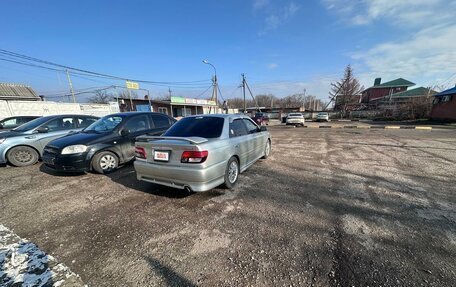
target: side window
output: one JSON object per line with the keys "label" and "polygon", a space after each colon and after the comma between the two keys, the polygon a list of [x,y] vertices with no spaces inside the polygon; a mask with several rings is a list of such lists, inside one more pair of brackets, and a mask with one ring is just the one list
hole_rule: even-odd
{"label": "side window", "polygon": [[243,121],[246,127],[249,134],[254,133],[256,133],[258,130],[258,126],[251,121],[252,120],[247,119],[243,119]]}
{"label": "side window", "polygon": [[79,127],[81,128],[85,128],[88,127],[88,126],[98,120],[96,118],[86,117],[80,117],[82,118],[78,118]]}
{"label": "side window", "polygon": [[57,131],[62,130],[76,129],[75,123],[73,117],[67,117],[65,118],[59,118],[52,120],[43,126],[47,127],[49,132]]}
{"label": "side window", "polygon": [[230,137],[234,137],[246,135],[248,134],[248,132],[242,119],[237,119],[230,123]]}
{"label": "side window", "polygon": [[166,128],[170,127],[170,119],[166,116],[158,115],[154,114],[153,113],[152,118],[155,128]]}
{"label": "side window", "polygon": [[13,118],[2,122],[2,124],[4,127],[13,126],[19,124],[19,120],[18,122],[17,118]]}
{"label": "side window", "polygon": [[138,116],[135,116],[129,119],[124,126],[123,129],[129,131],[129,133],[133,133],[138,132],[149,129],[149,124],[147,115],[142,115]]}

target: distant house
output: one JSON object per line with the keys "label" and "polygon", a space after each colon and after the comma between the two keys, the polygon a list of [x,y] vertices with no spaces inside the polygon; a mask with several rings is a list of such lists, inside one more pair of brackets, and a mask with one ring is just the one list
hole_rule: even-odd
{"label": "distant house", "polygon": [[456,121],[456,87],[449,89],[434,95],[434,99],[430,116],[432,119]]}
{"label": "distant house", "polygon": [[381,78],[376,78],[373,86],[366,89],[362,92],[361,102],[365,104],[370,104],[371,102],[384,97],[389,96],[393,94],[402,92],[407,91],[408,87],[414,86],[416,84],[402,78],[400,78],[381,84]]}
{"label": "distant house", "polygon": [[427,98],[436,94],[436,91],[429,88],[422,87],[418,87],[413,89],[395,93],[371,100],[371,102],[378,102],[378,104],[407,104],[413,101],[420,99]]}
{"label": "distant house", "polygon": [[30,86],[23,85],[19,84],[4,83],[0,83],[0,100],[7,100],[11,101],[11,100],[34,101],[40,101],[42,100]]}
{"label": "distant house", "polygon": [[133,111],[149,111],[163,113],[175,117],[183,117],[192,115],[214,113],[217,108],[216,102],[211,100],[187,98],[181,97],[172,97],[168,100],[150,100],[147,96],[143,99],[136,99],[116,98],[117,103],[118,101],[120,112]]}

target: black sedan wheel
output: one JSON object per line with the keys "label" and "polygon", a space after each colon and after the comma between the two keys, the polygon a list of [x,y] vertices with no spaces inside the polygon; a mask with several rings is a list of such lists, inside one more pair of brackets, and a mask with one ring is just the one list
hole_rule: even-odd
{"label": "black sedan wheel", "polygon": [[103,151],[98,153],[93,157],[92,162],[92,166],[95,171],[102,174],[108,173],[118,168],[118,160],[117,156],[113,153],[108,151]]}

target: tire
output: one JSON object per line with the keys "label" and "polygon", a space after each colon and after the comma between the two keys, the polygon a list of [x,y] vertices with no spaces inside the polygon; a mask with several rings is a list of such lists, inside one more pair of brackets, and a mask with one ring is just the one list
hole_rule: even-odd
{"label": "tire", "polygon": [[228,162],[225,173],[224,180],[224,186],[228,189],[233,189],[238,179],[240,172],[239,164],[238,160],[234,157],[231,157]]}
{"label": "tire", "polygon": [[34,149],[30,147],[26,146],[18,146],[10,149],[7,154],[6,157],[9,163],[17,167],[29,166],[34,164],[39,160],[39,156],[38,152]]}
{"label": "tire", "polygon": [[268,139],[265,147],[264,154],[262,158],[263,159],[267,159],[269,157],[271,150],[271,141]]}
{"label": "tire", "polygon": [[109,151],[103,151],[94,155],[93,160],[92,158],[92,163],[93,171],[94,169],[97,173],[104,174],[111,172],[118,168],[119,162],[118,157],[113,153]]}

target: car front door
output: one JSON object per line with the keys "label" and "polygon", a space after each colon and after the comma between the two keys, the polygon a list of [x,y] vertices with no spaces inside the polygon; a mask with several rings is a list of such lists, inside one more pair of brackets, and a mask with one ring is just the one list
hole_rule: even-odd
{"label": "car front door", "polygon": [[36,129],[36,134],[37,140],[42,149],[51,141],[77,131],[78,129],[75,118],[71,116],[67,117],[59,117],[51,120],[43,124]]}
{"label": "car front door", "polygon": [[135,145],[136,137],[147,133],[152,131],[151,124],[149,118],[147,114],[140,114],[127,119],[125,123],[121,128],[119,132],[120,134],[119,142],[123,157],[125,162],[129,161],[133,159],[135,155]]}
{"label": "car front door", "polygon": [[236,154],[239,156],[241,169],[251,161],[248,158],[248,132],[246,127],[242,119],[235,119],[230,125],[229,131],[230,135],[230,140],[235,149]]}
{"label": "car front door", "polygon": [[251,162],[257,159],[262,156],[262,153],[264,149],[266,142],[264,141],[264,137],[260,131],[259,127],[255,124],[252,120],[243,118],[243,120],[248,132],[247,140],[248,144],[248,156],[249,162]]}

